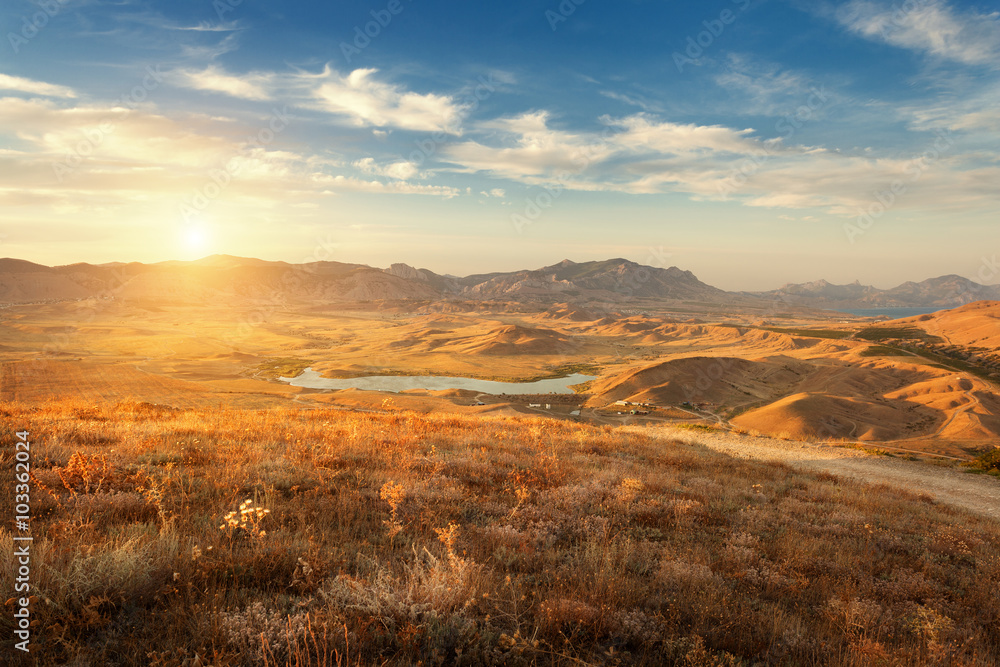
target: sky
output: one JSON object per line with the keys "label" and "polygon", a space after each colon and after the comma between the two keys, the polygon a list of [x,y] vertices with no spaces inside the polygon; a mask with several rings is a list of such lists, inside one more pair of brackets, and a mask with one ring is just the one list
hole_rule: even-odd
{"label": "sky", "polygon": [[887,286],[953,273],[987,284],[1000,283],[1000,2],[826,0],[508,0],[502,3],[405,0],[278,2],[274,0],[5,0],[0,15],[0,255],[51,265],[197,258],[216,253],[298,262],[326,260],[385,266],[398,261],[453,276],[619,257],[658,267],[677,266],[724,290],[762,290],[819,279]]}

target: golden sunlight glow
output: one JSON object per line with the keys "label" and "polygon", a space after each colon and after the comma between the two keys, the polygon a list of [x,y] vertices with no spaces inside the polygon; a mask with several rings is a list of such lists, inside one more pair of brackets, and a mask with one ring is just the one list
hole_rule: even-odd
{"label": "golden sunlight glow", "polygon": [[187,254],[191,255],[200,256],[208,252],[211,239],[208,229],[202,224],[198,223],[187,226],[182,232],[182,244]]}

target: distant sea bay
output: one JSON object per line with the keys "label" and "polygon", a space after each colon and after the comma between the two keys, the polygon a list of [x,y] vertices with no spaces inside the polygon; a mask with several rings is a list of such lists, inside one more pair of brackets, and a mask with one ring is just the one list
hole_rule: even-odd
{"label": "distant sea bay", "polygon": [[886,316],[892,319],[898,319],[917,316],[937,312],[943,310],[947,310],[950,308],[934,307],[925,308],[911,307],[886,307],[882,308],[850,309],[832,309],[836,312],[841,312],[863,317],[871,317]]}

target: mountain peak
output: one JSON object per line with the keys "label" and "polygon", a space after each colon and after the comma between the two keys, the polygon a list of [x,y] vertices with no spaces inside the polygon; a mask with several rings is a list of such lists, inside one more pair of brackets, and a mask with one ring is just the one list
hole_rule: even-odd
{"label": "mountain peak", "polygon": [[420,280],[424,281],[429,280],[427,276],[419,270],[405,263],[393,263],[388,269],[384,269],[385,273],[401,278],[409,280]]}

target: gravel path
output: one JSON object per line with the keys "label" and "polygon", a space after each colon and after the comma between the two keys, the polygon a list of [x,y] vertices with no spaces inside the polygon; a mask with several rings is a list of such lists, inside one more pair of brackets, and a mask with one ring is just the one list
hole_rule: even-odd
{"label": "gravel path", "polygon": [[625,429],[644,433],[653,437],[699,444],[732,456],[768,461],[780,461],[798,468],[816,472],[823,471],[868,482],[884,483],[911,491],[928,493],[940,502],[947,503],[1000,521],[1000,479],[991,476],[970,474],[956,469],[915,461],[909,461],[868,454],[854,449],[816,445],[803,442],[778,440],[762,437],[744,436],[723,432],[716,433],[698,432],[666,426],[643,427],[629,426]]}

